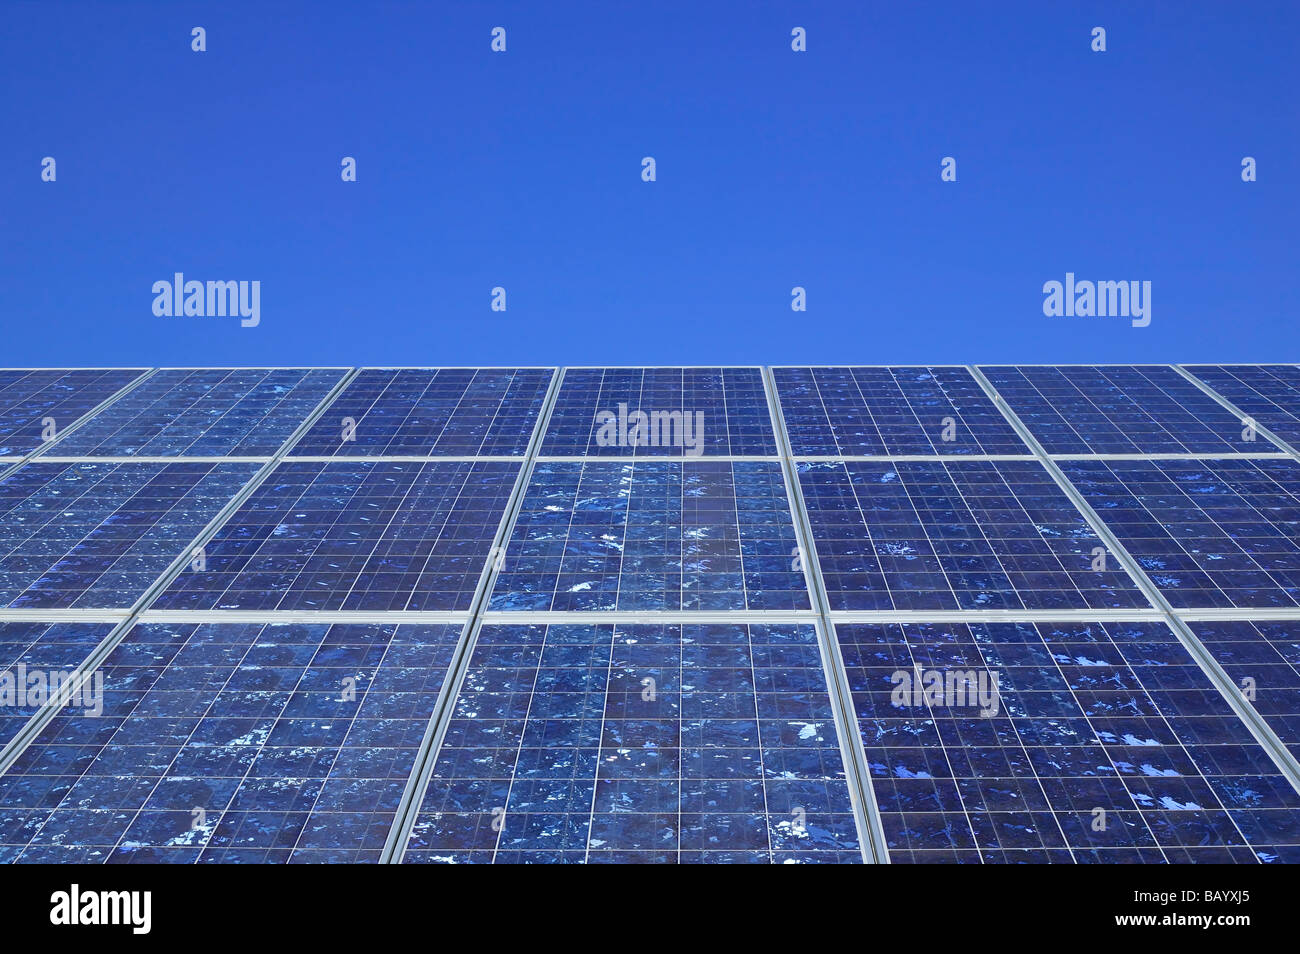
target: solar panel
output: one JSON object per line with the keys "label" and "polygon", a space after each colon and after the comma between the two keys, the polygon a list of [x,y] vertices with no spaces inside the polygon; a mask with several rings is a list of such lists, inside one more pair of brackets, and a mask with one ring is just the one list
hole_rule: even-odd
{"label": "solar panel", "polygon": [[1029,454],[1029,450],[967,369],[960,367],[777,367],[773,371],[793,452],[797,456],[940,455],[954,454]]}
{"label": "solar panel", "polygon": [[23,608],[123,608],[131,606],[189,545],[193,539],[254,474],[257,464],[221,463],[156,464],[99,462],[51,464],[34,461],[0,481],[0,606]]}
{"label": "solar panel", "polygon": [[549,456],[585,455],[626,457],[727,455],[774,456],[777,452],[760,368],[567,368],[544,439],[541,454]]}
{"label": "solar panel", "polygon": [[1144,597],[1043,467],[1035,461],[803,462],[798,469],[821,572],[833,610],[1017,609],[1112,608],[1147,607]]}
{"label": "solar panel", "polygon": [[59,456],[269,456],[275,452],[345,374],[342,369],[162,369],[59,442]]}
{"label": "solar panel", "polygon": [[182,573],[154,603],[158,609],[452,611],[468,609],[520,466],[517,462],[397,462],[283,462],[219,530],[205,549],[205,566]]}
{"label": "solar panel", "polygon": [[493,610],[549,610],[553,611],[806,609],[810,606],[780,464],[760,461],[698,461],[632,461],[539,462],[534,470],[490,601]]}
{"label": "solar panel", "polygon": [[1300,799],[1166,626],[1161,623],[838,624],[837,629],[892,862],[1293,862],[1300,859]]}
{"label": "solar panel", "polygon": [[290,450],[293,456],[477,456],[520,456],[526,451],[553,374],[550,369],[452,369],[365,369],[332,401],[318,422]]}
{"label": "solar panel", "polygon": [[1063,470],[1168,599],[1175,607],[1271,607],[1300,605],[1300,464],[1292,460],[1169,460],[1073,461],[1062,463]]}
{"label": "solar panel", "polygon": [[142,374],[144,369],[88,369],[68,370],[46,369],[42,370],[0,370],[0,456],[21,456],[36,449]]}
{"label": "solar panel", "polygon": [[[1191,365],[1187,370],[1256,421],[1293,446],[1300,442],[1300,367],[1292,365]],[[1256,437],[1261,450],[1272,450],[1270,442]]]}
{"label": "solar panel", "polygon": [[113,627],[104,623],[0,622],[0,748],[9,743],[22,727],[51,696],[69,684],[72,675]]}
{"label": "solar panel", "polygon": [[137,625],[104,664],[103,713],[95,718],[71,707],[56,717],[0,782],[0,859],[39,862],[350,862],[378,860],[460,632],[459,625]]}
{"label": "solar panel", "polygon": [[1083,454],[1216,453],[1276,451],[1268,442],[1245,440],[1241,421],[1169,366],[1131,366],[1059,366],[981,367],[981,371],[1049,454]]}
{"label": "solar panel", "polygon": [[406,862],[748,862],[861,861],[861,856],[815,632],[811,625],[492,625],[483,627],[405,853]]}

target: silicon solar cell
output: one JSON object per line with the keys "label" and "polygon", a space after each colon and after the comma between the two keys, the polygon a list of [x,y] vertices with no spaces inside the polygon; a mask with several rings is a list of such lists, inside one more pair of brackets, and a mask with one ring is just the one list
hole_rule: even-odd
{"label": "silicon solar cell", "polygon": [[144,373],[143,369],[89,369],[69,370],[46,369],[42,370],[0,370],[0,455],[20,456],[38,448],[47,440],[47,422],[52,421],[55,433],[67,427]]}
{"label": "silicon solar cell", "polygon": [[21,608],[123,608],[131,606],[189,546],[192,540],[257,471],[257,464],[221,463],[156,464],[100,462],[49,464],[28,463],[0,482],[0,605]]}
{"label": "silicon solar cell", "polygon": [[[760,368],[571,368],[566,371],[540,452],[547,456],[701,456],[706,455],[775,456],[777,451]],[[641,430],[636,414],[646,415]]]}
{"label": "silicon solar cell", "polygon": [[947,461],[800,463],[799,473],[818,559],[833,610],[861,610],[1131,608],[1149,604],[1070,501],[1037,461]]}
{"label": "silicon solar cell", "polygon": [[342,369],[162,369],[58,443],[59,456],[266,456],[273,455],[345,374]]}
{"label": "silicon solar cell", "polygon": [[1300,498],[1295,491],[1300,480],[1300,465],[1293,460],[1167,460],[1073,461],[1063,463],[1062,469],[1175,607],[1291,607],[1300,605]]}
{"label": "silicon solar cell", "polygon": [[493,610],[551,610],[556,611],[806,609],[810,606],[780,464],[773,462],[671,461],[539,462],[534,469],[490,602]]}
{"label": "silicon solar cell", "polygon": [[0,748],[7,744],[53,693],[67,685],[72,675],[113,627],[108,623],[0,622]]}
{"label": "silicon solar cell", "polygon": [[830,456],[988,454],[1029,454],[1029,450],[968,370],[962,367],[777,367],[773,371],[793,452],[796,456]]}
{"label": "silicon solar cell", "polygon": [[[1187,370],[1256,421],[1293,446],[1300,442],[1300,367],[1292,365],[1190,365]],[[1261,450],[1273,450],[1271,442],[1256,437]]]}
{"label": "silicon solar cell", "polygon": [[[890,851],[894,862],[1292,862],[1300,860],[1300,798],[1163,623],[840,624],[836,627]],[[971,687],[984,680],[985,698],[972,700],[973,692],[937,691],[928,697],[910,692],[919,667],[923,686],[934,672],[949,685],[949,674],[968,673]]]}
{"label": "silicon solar cell", "polygon": [[378,860],[459,636],[459,625],[137,625],[105,663],[103,715],[95,719],[70,709],[57,716],[0,781],[0,859],[36,862],[349,862]]}
{"label": "silicon solar cell", "polygon": [[405,854],[406,862],[738,862],[861,861],[861,856],[815,632],[811,625],[489,625],[482,629]]}
{"label": "silicon solar cell", "polygon": [[980,367],[998,392],[1049,454],[1243,453],[1277,451],[1269,442],[1243,438],[1243,422],[1169,366],[1056,366]]}
{"label": "silicon solar cell", "polygon": [[318,422],[291,449],[293,456],[520,456],[526,451],[554,372],[549,369],[370,369],[364,370],[332,401]]}
{"label": "silicon solar cell", "polygon": [[205,566],[183,572],[154,603],[159,609],[358,610],[466,610],[482,573],[520,464],[507,462],[322,462],[290,461],[280,465],[233,516],[226,520],[205,549]]}

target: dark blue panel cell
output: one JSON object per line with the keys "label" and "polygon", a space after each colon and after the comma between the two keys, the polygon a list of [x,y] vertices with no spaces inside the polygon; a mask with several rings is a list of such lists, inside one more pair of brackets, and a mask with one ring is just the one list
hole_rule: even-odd
{"label": "dark blue panel cell", "polygon": [[967,369],[960,367],[780,367],[773,369],[792,449],[796,456],[924,455],[945,454],[1029,454],[1029,450]]}
{"label": "dark blue panel cell", "polygon": [[1063,470],[1173,605],[1180,607],[1263,607],[1300,605],[1300,464],[1292,460],[1228,460],[1118,461],[1064,461]]}
{"label": "dark blue panel cell", "polygon": [[37,448],[48,439],[48,435],[63,430],[143,373],[143,369],[92,369],[70,370],[47,369],[43,370],[0,370],[0,456],[21,456]]}
{"label": "dark blue panel cell", "polygon": [[493,610],[673,610],[806,609],[810,606],[780,465],[774,462],[665,461],[540,462],[535,467],[490,601]]}
{"label": "dark blue panel cell", "polygon": [[76,430],[58,445],[59,456],[271,456],[313,411],[345,373],[342,369],[163,369]]}
{"label": "dark blue panel cell", "polygon": [[[1256,421],[1292,445],[1300,444],[1300,367],[1293,365],[1191,365],[1186,369]],[[1257,449],[1263,451],[1276,450],[1269,441],[1256,437]]]}
{"label": "dark blue panel cell", "polygon": [[134,604],[179,555],[187,552],[193,539],[255,473],[257,464],[181,464],[111,463],[43,464],[37,460],[0,481],[0,605],[21,608],[125,608]]}
{"label": "dark blue panel cell", "polygon": [[477,643],[406,852],[407,862],[856,862],[862,860],[814,627],[730,624],[726,625],[485,626]]}
{"label": "dark blue panel cell", "polygon": [[228,519],[205,549],[205,566],[183,572],[154,604],[159,609],[366,610],[468,610],[520,466],[510,462],[288,462],[281,464],[238,511]]}
{"label": "dark blue panel cell", "polygon": [[1245,863],[1300,860],[1300,798],[1168,628],[1161,623],[839,624],[837,631],[892,862],[1102,862]]}
{"label": "dark blue panel cell", "polygon": [[1102,542],[1040,464],[1034,461],[951,461],[946,462],[838,463],[802,463],[798,468],[820,566],[833,610],[859,610],[1128,608],[1149,605],[1114,557],[1098,551]]}
{"label": "dark blue panel cell", "polygon": [[[72,689],[71,678],[96,646],[114,628],[108,623],[66,623],[0,622],[0,748],[8,743],[41,706],[62,688]],[[67,703],[93,701],[90,697],[67,697]]]}
{"label": "dark blue panel cell", "polygon": [[103,713],[95,718],[71,708],[58,715],[0,780],[0,859],[40,862],[352,862],[377,861],[458,641],[460,626],[149,624],[136,626],[104,663]]}
{"label": "dark blue panel cell", "polygon": [[550,369],[364,369],[329,406],[316,425],[293,447],[293,456],[521,456],[526,452],[553,374]]}
{"label": "dark blue panel cell", "polygon": [[551,456],[686,457],[709,455],[775,456],[777,452],[761,371],[757,368],[623,368],[567,369],[540,452]]}
{"label": "dark blue panel cell", "polygon": [[1244,697],[1264,719],[1295,757],[1300,758],[1300,620],[1280,621],[1237,621],[1193,622],[1188,625],[1241,690]]}
{"label": "dark blue panel cell", "polygon": [[1095,453],[1107,454],[1251,452],[1276,448],[1243,438],[1243,422],[1170,367],[1161,365],[1048,366],[982,367],[983,372],[1049,454]]}

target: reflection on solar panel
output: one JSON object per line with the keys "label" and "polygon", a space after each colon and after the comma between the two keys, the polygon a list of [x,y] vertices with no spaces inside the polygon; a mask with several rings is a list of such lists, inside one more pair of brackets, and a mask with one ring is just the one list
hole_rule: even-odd
{"label": "reflection on solar panel", "polygon": [[1290,460],[1065,461],[1065,472],[1173,605],[1179,607],[1257,607],[1300,606],[1300,464]]}
{"label": "reflection on solar panel", "polygon": [[404,859],[410,862],[720,862],[861,861],[861,856],[815,632],[812,626],[732,625],[611,625],[487,626],[482,630]]}
{"label": "reflection on solar panel", "polygon": [[942,454],[1029,454],[1029,450],[965,367],[786,367],[773,370],[794,455],[803,456],[929,455]]}
{"label": "reflection on solar panel", "polygon": [[320,402],[345,373],[338,369],[163,369],[58,443],[59,456],[268,456],[275,453],[294,430]]}
{"label": "reflection on solar panel", "polygon": [[51,688],[59,689],[113,627],[109,624],[0,622],[0,748],[8,743],[45,702]]}
{"label": "reflection on solar panel", "polygon": [[0,639],[0,862],[1103,862],[1300,862],[1300,459],[1263,437],[1251,442],[1213,388],[1283,436],[1300,433],[1300,370],[1287,366],[1197,367],[1207,390],[1169,366],[988,368],[1005,405],[976,373],[955,367],[484,369],[192,369],[151,371],[0,371]]}
{"label": "reflection on solar panel", "polygon": [[154,604],[160,609],[359,610],[467,610],[520,465],[503,462],[371,462],[331,463],[292,461],[281,464],[205,547],[205,566],[181,574]]}
{"label": "reflection on solar panel", "polygon": [[[1300,367],[1293,365],[1191,365],[1187,370],[1256,421],[1293,446],[1300,443]],[[1270,444],[1263,440],[1261,450],[1272,450]]]}
{"label": "reflection on solar panel", "polygon": [[[1198,862],[1300,861],[1300,796],[1291,788],[1164,623],[844,625],[836,626],[893,862]],[[918,669],[923,686],[941,678],[943,691],[913,693]],[[981,700],[975,690],[948,691],[981,683],[997,689]],[[968,684],[949,677],[959,672],[972,676]]]}
{"label": "reflection on solar panel", "polygon": [[1247,621],[1191,622],[1190,627],[1236,684],[1241,687],[1245,696],[1294,755],[1300,756],[1300,620],[1283,621]]}
{"label": "reflection on solar panel", "polygon": [[0,859],[40,862],[207,861],[230,862],[378,860],[426,724],[436,702],[460,631],[460,626],[138,625],[105,663],[104,712],[94,719],[73,708],[57,717],[0,782]]}
{"label": "reflection on solar panel", "polygon": [[143,373],[142,369],[82,369],[78,370],[0,370],[0,456],[23,455],[37,448],[49,439],[51,421],[56,434],[86,414]]}
{"label": "reflection on solar panel", "polygon": [[94,462],[71,464],[44,464],[37,462],[26,465],[0,482],[0,605],[14,607],[66,607],[125,608],[133,604],[257,470],[256,464],[161,464]]}
{"label": "reflection on solar panel", "polygon": [[390,456],[413,455],[446,456],[520,456],[526,449],[553,373],[548,369],[370,369],[361,372],[329,406],[317,424],[291,449],[294,456]]}
{"label": "reflection on solar panel", "polygon": [[1034,461],[949,461],[942,462],[802,463],[799,472],[822,574],[833,610],[1006,609],[1049,609],[1147,606],[1145,599],[1113,558],[1097,565],[1101,541],[1040,464]]}
{"label": "reflection on solar panel", "polygon": [[[597,368],[567,370],[542,446],[542,455],[635,456],[776,455],[776,448],[760,368]],[[637,431],[638,413],[647,416],[641,430]]]}
{"label": "reflection on solar panel", "polygon": [[809,602],[780,465],[775,462],[658,461],[542,462],[534,470],[491,602],[493,610],[688,610],[807,609]]}
{"label": "reflection on solar panel", "polygon": [[1102,454],[1266,452],[1278,450],[1265,441],[1244,439],[1242,421],[1168,366],[1021,366],[980,368],[1049,454],[1093,453]]}

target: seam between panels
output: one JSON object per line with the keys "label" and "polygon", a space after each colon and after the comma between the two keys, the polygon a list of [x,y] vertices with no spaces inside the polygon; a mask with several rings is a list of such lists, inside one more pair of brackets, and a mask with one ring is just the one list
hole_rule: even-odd
{"label": "seam between panels", "polygon": [[484,621],[485,606],[504,562],[505,551],[514,528],[564,377],[565,368],[553,368],[551,381],[518,473],[472,599],[466,620],[446,673],[439,695],[418,749],[379,860],[380,864],[400,864],[404,854],[443,742]]}
{"label": "seam between panels", "polygon": [[1292,459],[1300,460],[1300,451],[1267,428],[1255,421],[1253,417],[1242,410],[1207,384],[1189,372],[1181,365],[1173,365],[1174,370],[1189,381],[1199,389],[1237,417],[1241,421],[1250,420],[1255,431],[1280,448]]}
{"label": "seam between panels", "polygon": [[23,455],[17,461],[0,471],[0,481],[6,478],[33,460],[44,455],[48,450],[56,445],[67,435],[100,413],[120,399],[133,391],[158,372],[155,367],[143,371],[136,377],[100,403],[67,426],[59,430],[55,437]]}
{"label": "seam between panels", "polygon": [[778,449],[809,596],[817,616],[814,623],[846,777],[847,786],[858,830],[860,850],[865,863],[890,863],[887,839],[871,779],[847,676],[838,643],[819,563],[772,369],[765,366],[762,371],[768,405]]}
{"label": "seam between panels", "polygon": [[1045,468],[1154,607],[1158,609],[1181,643],[1293,787],[1300,793],[1300,764],[1257,711],[1246,700],[1234,682],[1111,530],[1028,429],[977,366],[972,365],[967,368],[1022,439],[1033,449]]}
{"label": "seam between panels", "polygon": [[131,606],[126,614],[75,669],[75,678],[64,685],[58,697],[48,700],[28,721],[0,752],[0,775],[4,774],[58,713],[62,702],[81,688],[99,666],[121,642],[144,613],[162,593],[189,565],[195,550],[205,546],[230,517],[243,505],[276,468],[291,446],[316,423],[336,397],[356,377],[357,369],[350,369],[336,384],[282,444],[276,454],[254,473],[235,495],[230,498],[162,573]]}

